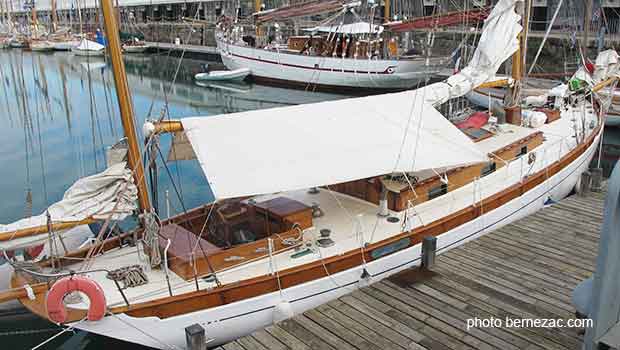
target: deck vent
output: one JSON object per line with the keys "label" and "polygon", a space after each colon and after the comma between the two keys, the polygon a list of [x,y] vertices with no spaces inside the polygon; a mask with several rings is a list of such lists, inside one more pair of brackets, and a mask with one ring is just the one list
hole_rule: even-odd
{"label": "deck vent", "polygon": [[321,229],[320,232],[321,238],[317,239],[317,245],[322,248],[330,247],[331,246],[335,244],[333,240],[330,237],[331,233],[331,229]]}
{"label": "deck vent", "polygon": [[391,223],[396,223],[400,221],[398,217],[391,216],[387,218],[387,221]]}

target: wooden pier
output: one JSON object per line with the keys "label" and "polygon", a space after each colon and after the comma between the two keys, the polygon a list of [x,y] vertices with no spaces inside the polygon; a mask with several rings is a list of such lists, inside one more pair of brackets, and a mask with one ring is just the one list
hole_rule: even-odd
{"label": "wooden pier", "polygon": [[209,61],[221,62],[221,58],[216,47],[208,46],[181,44],[158,42],[147,42],[148,47],[150,52],[169,51],[179,56],[182,52],[184,57],[188,58],[203,59]]}
{"label": "wooden pier", "polygon": [[575,319],[575,311],[571,303],[571,294],[574,287],[594,272],[605,194],[589,192],[586,197],[572,196],[533,215],[439,256],[433,269],[434,276],[409,285],[404,285],[401,278],[391,278],[354,292],[322,306],[218,348],[228,350],[333,349],[337,350],[441,349],[580,349],[582,340],[581,329],[568,328],[474,328],[467,330],[467,320],[475,318],[550,319]]}

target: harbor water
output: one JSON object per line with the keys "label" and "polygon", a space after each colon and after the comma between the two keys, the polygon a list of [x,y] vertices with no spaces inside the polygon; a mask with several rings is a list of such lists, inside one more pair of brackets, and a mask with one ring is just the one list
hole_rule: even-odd
{"label": "harbor water", "polygon": [[[0,130],[2,145],[0,149],[0,223],[9,223],[29,215],[41,213],[48,205],[61,199],[65,190],[79,178],[99,172],[106,168],[107,149],[122,138],[122,130],[111,69],[105,59],[81,58],[67,53],[37,54],[20,50],[0,50],[0,117],[3,126]],[[343,98],[347,96],[245,84],[217,84],[200,86],[193,81],[194,74],[204,71],[204,61],[183,59],[162,54],[129,56],[124,57],[138,126],[148,119],[177,118],[192,116],[210,116],[244,111]],[[181,161],[159,164],[158,198],[163,209],[167,192],[172,214],[212,201],[212,195],[197,161]],[[30,349],[59,332],[60,328],[28,315],[19,315],[8,320],[0,320],[0,340],[6,349]],[[48,349],[139,349],[139,346],[81,332],[68,331],[41,348]],[[607,175],[620,154],[620,131],[609,127],[606,131],[601,161]],[[162,154],[167,155],[170,139],[165,136],[161,140]],[[248,152],[252,152],[252,145],[247,145]]]}

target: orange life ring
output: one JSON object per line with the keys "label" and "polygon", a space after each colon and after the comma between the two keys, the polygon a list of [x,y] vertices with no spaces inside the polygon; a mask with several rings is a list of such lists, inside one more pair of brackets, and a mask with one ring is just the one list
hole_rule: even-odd
{"label": "orange life ring", "polygon": [[87,315],[89,321],[97,321],[102,319],[105,314],[107,304],[103,290],[98,283],[86,277],[77,275],[62,278],[57,281],[48,292],[46,300],[47,313],[50,320],[57,323],[64,323],[67,319],[67,312],[65,308],[63,300],[70,292],[79,291],[86,294],[89,299],[90,303],[89,309]]}

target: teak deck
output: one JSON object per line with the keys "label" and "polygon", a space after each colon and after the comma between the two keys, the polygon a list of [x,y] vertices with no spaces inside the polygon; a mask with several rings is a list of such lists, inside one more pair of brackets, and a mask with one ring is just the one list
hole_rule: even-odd
{"label": "teak deck", "polygon": [[582,339],[577,329],[511,328],[494,328],[466,329],[466,320],[473,318],[574,318],[574,309],[571,303],[571,294],[574,287],[594,272],[605,193],[589,193],[587,197],[572,196],[555,205],[439,256],[433,269],[434,276],[408,286],[399,286],[395,278],[388,279],[347,295],[327,304],[218,348],[227,350],[304,349],[495,349],[580,349]]}

